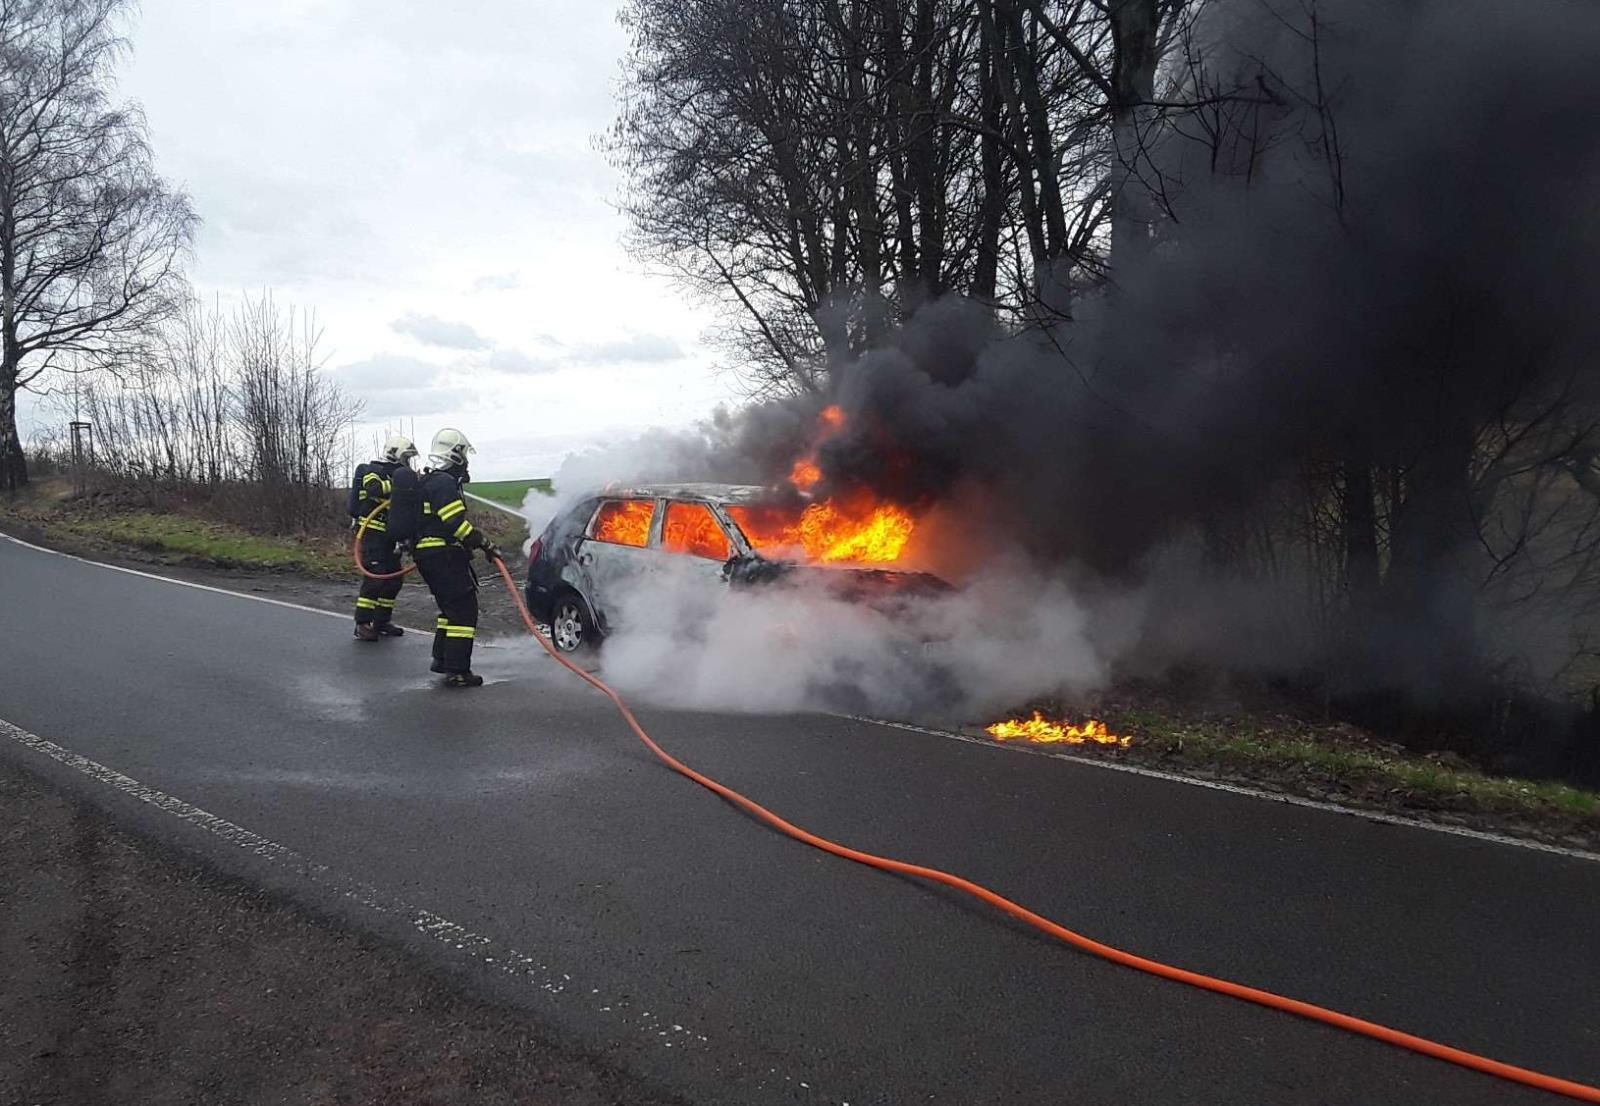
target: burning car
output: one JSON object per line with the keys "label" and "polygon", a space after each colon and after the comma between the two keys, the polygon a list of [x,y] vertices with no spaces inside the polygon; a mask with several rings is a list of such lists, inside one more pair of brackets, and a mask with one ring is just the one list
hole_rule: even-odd
{"label": "burning car", "polygon": [[708,587],[808,586],[893,617],[899,608],[916,597],[950,590],[950,585],[930,574],[882,567],[896,562],[915,525],[910,515],[893,506],[860,499],[810,501],[755,486],[712,484],[670,484],[608,489],[582,497],[555,517],[530,547],[526,599],[534,618],[549,625],[553,644],[568,654],[593,646],[618,627],[617,596],[642,575],[670,569],[704,578]]}

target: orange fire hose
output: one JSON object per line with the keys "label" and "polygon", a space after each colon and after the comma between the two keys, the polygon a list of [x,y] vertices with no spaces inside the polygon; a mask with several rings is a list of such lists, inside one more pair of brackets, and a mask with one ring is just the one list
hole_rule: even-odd
{"label": "orange fire hose", "polygon": [[352,559],[359,573],[366,578],[377,580],[386,580],[402,577],[417,569],[414,562],[395,572],[387,573],[372,573],[361,563],[360,548],[361,539],[376,515],[388,507],[391,502],[387,499],[380,502],[373,510],[360,520],[352,542]]}
{"label": "orange fire hose", "polygon": [[1053,937],[1100,958],[1153,975],[1295,1015],[1523,1085],[1586,1102],[1600,1103],[1600,1087],[1579,1083],[1516,1066],[1303,1001],[1141,957],[1088,938],[978,884],[947,872],[850,848],[800,828],[752,800],[675,759],[651,738],[621,696],[601,679],[562,656],[539,631],[503,559],[495,559],[496,566],[529,632],[552,658],[610,699],[634,734],[663,764],[779,831],[817,849],[877,869],[927,879],[967,893]]}

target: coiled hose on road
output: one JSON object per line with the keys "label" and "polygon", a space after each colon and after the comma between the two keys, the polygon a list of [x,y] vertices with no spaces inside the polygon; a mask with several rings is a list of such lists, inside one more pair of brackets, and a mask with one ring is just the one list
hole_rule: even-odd
{"label": "coiled hose on road", "polygon": [[[1520,1067],[1309,1003],[1142,957],[1088,938],[972,881],[944,871],[853,849],[798,827],[745,796],[677,760],[652,739],[622,697],[603,680],[567,659],[540,633],[504,560],[496,558],[494,563],[528,631],[552,658],[609,699],[637,738],[669,768],[705,788],[783,834],[830,854],[884,871],[926,879],[962,891],[1031,926],[1082,951],[1120,965],[1314,1021],[1519,1084],[1590,1103],[1600,1103],[1600,1088]],[[391,579],[415,569],[414,564],[394,573],[374,574],[362,566],[359,549],[361,534],[385,503],[360,522],[352,548],[353,560],[361,575],[376,579]]]}

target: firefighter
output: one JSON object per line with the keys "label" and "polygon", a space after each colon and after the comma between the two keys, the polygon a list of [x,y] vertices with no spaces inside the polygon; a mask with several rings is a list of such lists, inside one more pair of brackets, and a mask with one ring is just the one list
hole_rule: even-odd
{"label": "firefighter", "polygon": [[419,487],[420,518],[413,550],[414,559],[440,610],[434,639],[431,671],[443,674],[445,687],[481,687],[483,678],[470,670],[478,617],[477,578],[472,567],[472,552],[480,549],[491,563],[501,554],[468,519],[462,488],[469,478],[467,455],[475,451],[464,434],[452,428],[440,429],[431,442],[429,459],[432,465],[422,476]]}
{"label": "firefighter", "polygon": [[[401,537],[391,525],[392,511],[384,503],[394,497],[397,487],[415,486],[416,477],[409,464],[418,454],[412,439],[395,433],[387,437],[380,456],[356,468],[348,500],[348,509],[355,526],[372,515],[361,537],[359,551],[362,564],[368,571],[379,574],[399,573],[401,566],[397,543]],[[404,630],[391,621],[403,580],[401,576],[378,580],[363,576],[356,605],[354,637],[363,641],[376,641],[383,637],[403,637]]]}

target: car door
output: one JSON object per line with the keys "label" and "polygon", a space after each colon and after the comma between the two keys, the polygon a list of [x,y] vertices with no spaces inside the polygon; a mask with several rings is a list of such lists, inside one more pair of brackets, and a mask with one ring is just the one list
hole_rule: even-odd
{"label": "car door", "polygon": [[586,498],[557,514],[538,536],[539,553],[529,563],[527,578],[527,602],[535,617],[541,621],[548,621],[550,605],[556,592],[564,586],[571,587],[587,599],[591,585],[584,567],[578,563],[579,549],[598,504],[598,498]]}
{"label": "car door", "polygon": [[589,585],[586,599],[603,632],[614,633],[619,609],[624,603],[628,592],[648,570],[650,562],[660,554],[651,547],[657,528],[657,506],[655,498],[615,497],[600,501],[576,550],[578,564]]}
{"label": "car door", "polygon": [[664,569],[704,578],[708,585],[721,581],[725,564],[733,553],[733,545],[723,523],[705,502],[686,500],[669,500],[664,502],[660,532],[660,548],[665,556],[662,565]]}

